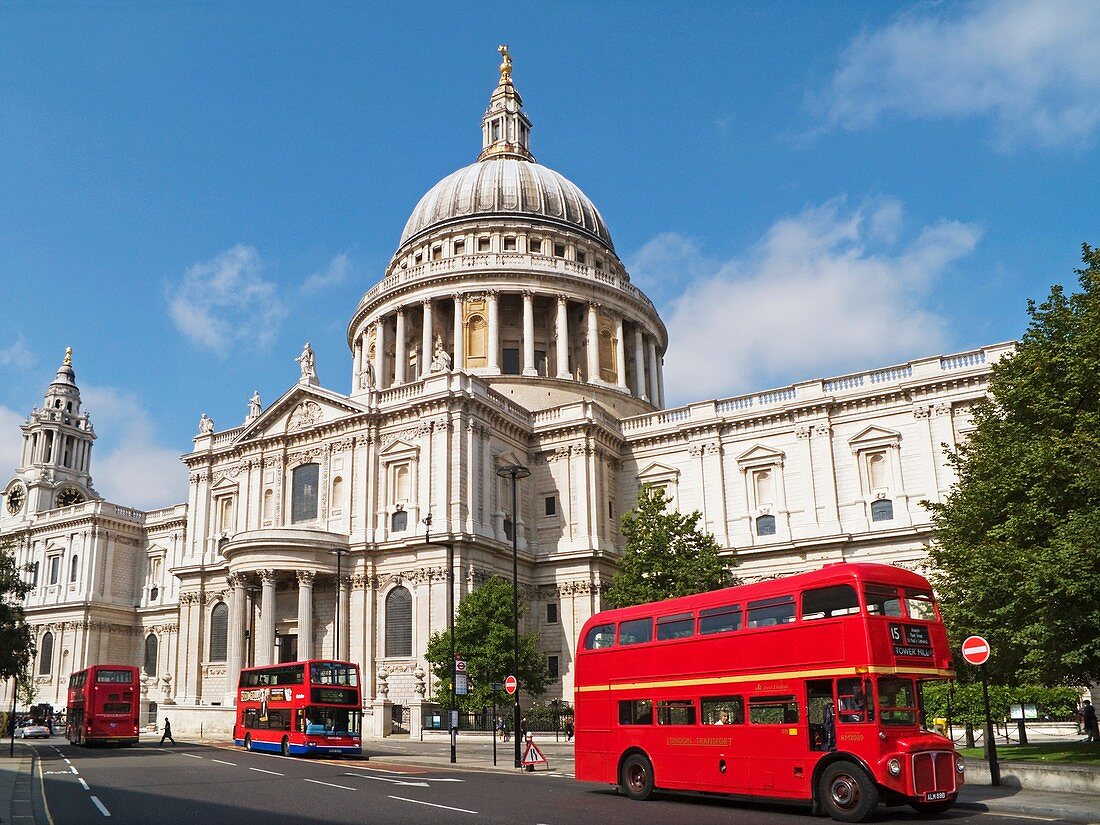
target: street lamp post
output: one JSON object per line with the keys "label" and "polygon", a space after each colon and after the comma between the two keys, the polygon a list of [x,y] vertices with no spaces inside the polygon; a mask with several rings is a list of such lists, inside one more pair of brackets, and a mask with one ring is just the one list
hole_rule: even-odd
{"label": "street lamp post", "polygon": [[502,466],[497,469],[497,476],[511,478],[512,498],[511,518],[513,603],[513,675],[517,681],[517,687],[514,695],[513,716],[514,750],[514,767],[522,768],[521,760],[520,739],[521,715],[519,693],[519,657],[518,650],[519,628],[518,558],[517,479],[530,477],[530,470],[522,465],[515,464]]}
{"label": "street lamp post", "polygon": [[350,552],[345,548],[332,548],[329,553],[337,557],[336,598],[335,625],[335,642],[333,660],[340,660],[340,626],[342,570],[342,557]]}
{"label": "street lamp post", "polygon": [[422,520],[425,526],[425,543],[430,546],[443,547],[447,549],[447,580],[448,586],[447,599],[448,628],[450,640],[450,706],[448,710],[448,726],[450,734],[450,761],[453,765],[457,760],[457,723],[454,716],[457,709],[456,690],[456,646],[454,624],[454,544],[450,542],[434,542],[430,540],[430,530],[432,518],[430,513]]}

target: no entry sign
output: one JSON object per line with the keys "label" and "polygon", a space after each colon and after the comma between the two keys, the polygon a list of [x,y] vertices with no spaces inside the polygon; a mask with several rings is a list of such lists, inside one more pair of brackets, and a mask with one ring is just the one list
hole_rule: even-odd
{"label": "no entry sign", "polygon": [[517,678],[511,675],[505,679],[505,690],[510,695],[515,695],[518,685]]}
{"label": "no entry sign", "polygon": [[973,635],[965,639],[962,645],[961,651],[964,659],[970,664],[977,666],[984,664],[989,659],[991,652],[991,648],[988,642],[984,637]]}

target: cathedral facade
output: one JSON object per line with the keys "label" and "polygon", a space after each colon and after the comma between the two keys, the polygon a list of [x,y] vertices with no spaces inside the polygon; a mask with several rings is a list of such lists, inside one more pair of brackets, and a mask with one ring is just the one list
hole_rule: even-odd
{"label": "cathedral facade", "polygon": [[[598,210],[575,184],[534,160],[530,129],[505,51],[499,80],[482,120],[482,150],[476,162],[447,176],[425,194],[411,214],[387,271],[354,308],[349,324],[350,392],[321,387],[309,344],[298,358],[297,381],[266,409],[254,395],[244,425],[220,430],[204,413],[192,449],[181,458],[190,483],[187,502],[146,512],[104,501],[91,484],[91,452],[95,436],[69,355],[24,426],[21,464],[3,490],[0,530],[34,585],[24,604],[39,650],[32,667],[37,701],[64,707],[68,674],[96,662],[123,662],[142,666],[142,703],[148,722],[169,711],[178,730],[228,731],[238,671],[249,665],[318,657],[349,659],[362,665],[368,733],[417,732],[433,680],[424,655],[430,635],[447,627],[447,542],[454,546],[456,599],[492,575],[511,576],[513,535],[517,543],[524,632],[538,631],[553,681],[549,698],[572,698],[572,657],[581,624],[598,609],[623,547],[618,524],[642,484],[659,485],[679,511],[696,511],[746,579],[778,576],[848,559],[919,566],[933,537],[924,500],[941,501],[955,481],[944,452],[967,434],[970,406],[986,392],[990,365],[1012,349],[1011,343],[666,409],[663,366],[668,334],[653,304],[631,281]],[[531,473],[515,482],[500,470],[517,464]]]}

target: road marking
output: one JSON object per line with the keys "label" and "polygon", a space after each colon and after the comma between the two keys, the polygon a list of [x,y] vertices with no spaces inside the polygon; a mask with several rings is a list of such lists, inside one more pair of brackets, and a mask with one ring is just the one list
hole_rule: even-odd
{"label": "road marking", "polygon": [[351,787],[339,785],[335,784],[306,778],[304,781],[326,786],[343,789],[351,791],[355,791],[356,789]]}
{"label": "road marking", "polygon": [[91,791],[88,785],[84,779],[82,778],[78,778],[78,782],[82,785],[83,789],[87,791]]}
{"label": "road marking", "polygon": [[112,815],[110,813],[100,800],[94,795],[89,797],[96,806],[105,817],[109,817]]}
{"label": "road marking", "polygon": [[204,757],[193,754],[187,753],[180,754],[191,758],[201,759],[205,758]]}
{"label": "road marking", "polygon": [[72,764],[70,760],[67,758],[63,758],[63,760],[66,764],[70,765]]}
{"label": "road marking", "polygon": [[1047,817],[1006,812],[1000,812],[984,811],[984,815],[1021,819],[1051,822],[1061,821],[1057,818],[1053,817]]}
{"label": "road marking", "polygon": [[400,797],[390,795],[389,798],[401,801],[444,809],[476,815],[478,812],[476,811],[427,802],[418,800]]}
{"label": "road marking", "polygon": [[363,778],[405,786],[422,787],[429,787],[428,783],[423,781],[412,781],[400,780],[387,777],[373,776],[365,774],[353,773],[346,773],[343,775],[359,778]]}
{"label": "road marking", "polygon": [[249,770],[260,772],[277,776],[284,776],[284,774],[272,771],[261,769],[254,767],[250,767]]}
{"label": "road marking", "polygon": [[212,758],[210,761],[217,763],[235,767],[238,764]]}

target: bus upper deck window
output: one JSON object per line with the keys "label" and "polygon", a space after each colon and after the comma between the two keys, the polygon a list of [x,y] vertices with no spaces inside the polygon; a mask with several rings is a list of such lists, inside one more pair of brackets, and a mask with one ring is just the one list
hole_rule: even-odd
{"label": "bus upper deck window", "polygon": [[856,591],[851,585],[843,584],[833,586],[813,589],[805,591],[802,595],[802,620],[809,620],[854,614],[859,612],[859,604]]}
{"label": "bus upper deck window", "polygon": [[929,592],[906,589],[905,594],[906,611],[910,618],[929,621],[934,621],[936,617],[933,595]]}
{"label": "bus upper deck window", "polygon": [[753,628],[764,627],[793,622],[795,615],[795,607],[793,594],[754,601],[748,603],[748,615],[747,628]]}
{"label": "bus upper deck window", "polygon": [[902,616],[901,602],[897,588],[884,585],[868,584],[863,588],[869,615],[877,615],[898,617]]}
{"label": "bus upper deck window", "polygon": [[705,635],[740,630],[742,621],[741,608],[739,604],[735,604],[701,610],[699,614],[699,633]]}
{"label": "bus upper deck window", "polygon": [[614,643],[615,628],[613,624],[605,624],[592,627],[589,631],[586,637],[584,646],[586,650],[592,650],[612,647]]}
{"label": "bus upper deck window", "polygon": [[694,616],[690,613],[669,616],[659,617],[657,621],[657,640],[661,641],[680,638],[692,637],[694,630]]}
{"label": "bus upper deck window", "polygon": [[653,620],[648,618],[626,621],[619,624],[619,644],[624,645],[644,643],[652,641],[653,635]]}

